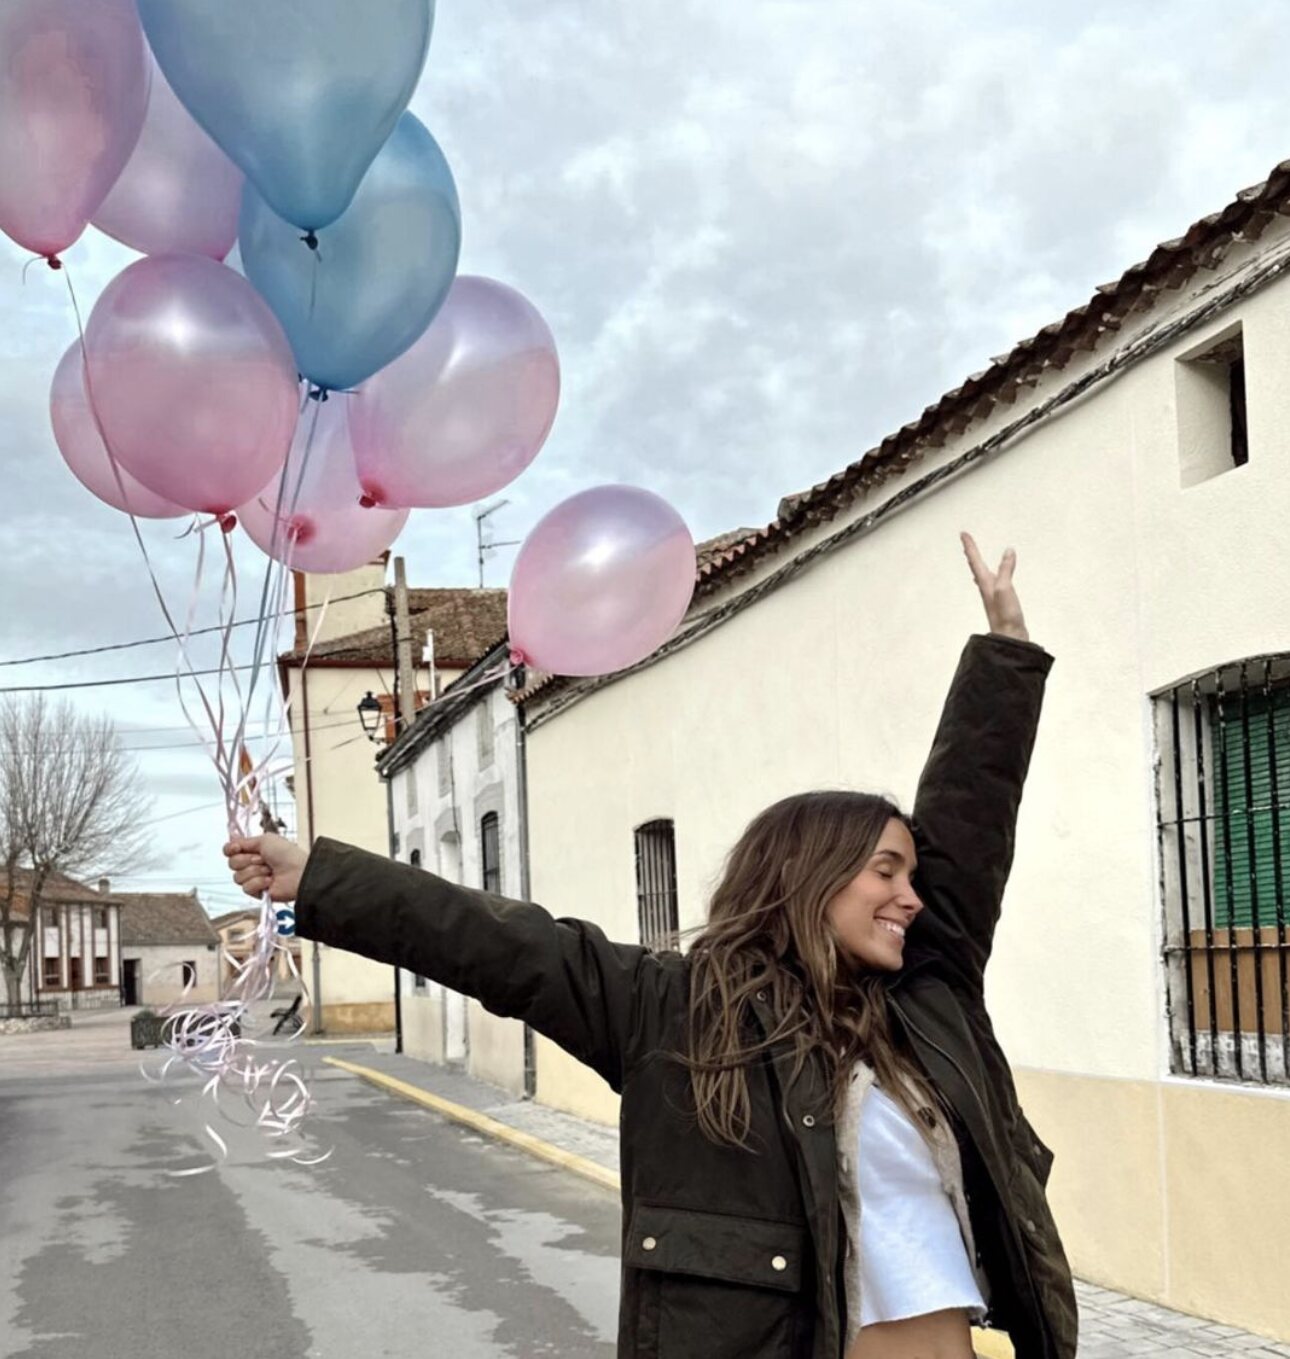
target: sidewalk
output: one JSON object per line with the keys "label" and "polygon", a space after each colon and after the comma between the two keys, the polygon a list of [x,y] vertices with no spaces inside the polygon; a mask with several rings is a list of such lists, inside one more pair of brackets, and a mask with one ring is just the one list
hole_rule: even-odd
{"label": "sidewalk", "polygon": [[[324,1060],[333,1066],[550,1161],[616,1192],[619,1164],[617,1131],[521,1099],[458,1071],[357,1044]],[[1142,1356],[1176,1356],[1180,1359],[1218,1359],[1239,1354],[1254,1359],[1290,1359],[1290,1346],[1232,1328],[1174,1311],[1077,1281],[1081,1321],[1080,1359],[1138,1359]],[[977,1351],[988,1359],[1008,1359],[1012,1348],[994,1332],[978,1332],[975,1337]]]}

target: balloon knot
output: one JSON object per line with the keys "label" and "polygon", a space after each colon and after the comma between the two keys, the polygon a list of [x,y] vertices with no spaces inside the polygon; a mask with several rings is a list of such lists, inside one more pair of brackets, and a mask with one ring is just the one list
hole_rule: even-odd
{"label": "balloon knot", "polygon": [[46,257],[46,261],[50,269],[56,271],[61,270],[63,267],[62,261],[57,256],[52,254]]}
{"label": "balloon knot", "polygon": [[359,496],[359,503],[362,508],[372,508],[376,506],[377,502],[373,496],[365,492]]}
{"label": "balloon knot", "polygon": [[301,241],[306,244],[311,251],[317,251],[319,242],[315,231],[311,229],[304,235],[300,237]]}
{"label": "balloon knot", "polygon": [[526,655],[520,648],[511,648],[509,655],[510,662],[513,666],[520,667],[528,664]]}
{"label": "balloon knot", "polygon": [[231,533],[235,528],[238,522],[235,514],[231,512],[227,512],[218,516],[218,523],[221,531],[225,534]]}
{"label": "balloon knot", "polygon": [[321,386],[314,386],[309,389],[308,395],[309,399],[319,402],[326,402],[328,398],[328,389]]}

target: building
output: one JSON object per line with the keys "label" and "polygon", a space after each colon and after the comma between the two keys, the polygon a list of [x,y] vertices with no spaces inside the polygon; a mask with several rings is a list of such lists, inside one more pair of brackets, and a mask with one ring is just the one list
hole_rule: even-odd
{"label": "building", "polygon": [[[986,625],[956,537],[968,527],[994,561],[1012,544],[1032,636],[1055,655],[987,994],[1029,1118],[1057,1153],[1050,1191],[1075,1269],[1082,1277],[1174,1307],[1290,1341],[1290,1292],[1284,1285],[1284,1223],[1290,1219],[1290,991],[1285,922],[1290,900],[1290,567],[1284,536],[1290,476],[1290,162],[941,398],[835,477],[783,501],[773,522],[707,562],[689,615],[675,638],[632,672],[597,680],[537,680],[524,694],[531,894],[555,913],[591,918],[618,940],[663,939],[698,927],[724,854],[753,814],[778,797],[817,786],[848,786],[892,793],[908,808],[963,642]],[[617,1100],[595,1075],[540,1037],[534,1042],[537,1098],[612,1123]]]}
{"label": "building", "polygon": [[[529,895],[523,709],[516,699],[515,685],[526,683],[523,672],[512,672],[506,636],[500,636],[380,758],[380,775],[390,782],[397,857],[455,881],[525,900]],[[534,1036],[521,1022],[493,1015],[476,1002],[424,978],[409,976],[402,980],[404,1049],[431,1061],[462,1064],[471,1074],[519,1094],[535,1093]],[[699,569],[751,531],[742,528],[698,546]]]}
{"label": "building", "polygon": [[[260,918],[259,908],[251,907],[224,913],[210,920],[218,938],[218,985],[220,998],[226,996],[236,974],[237,965],[246,961],[253,951],[253,935]],[[283,941],[289,945],[289,957],[279,952],[275,975],[277,995],[294,995],[299,988],[297,978],[301,977],[301,942],[293,934]],[[292,963],[296,974],[292,974]]]}
{"label": "building", "polygon": [[[390,817],[386,793],[374,768],[375,750],[360,721],[357,705],[370,693],[379,706],[383,724],[374,737],[394,740],[396,645],[396,613],[393,591],[384,585],[388,553],[369,566],[338,576],[296,576],[296,632],[292,650],[278,657],[280,684],[289,707],[295,771],[292,780],[300,842],[306,845],[325,834],[383,855],[390,852]],[[455,679],[505,628],[505,591],[461,589],[408,590],[417,705]],[[379,1032],[395,1029],[394,970],[350,953],[310,943],[303,959],[305,982],[315,1003],[315,1026],[329,1032]]]}
{"label": "building", "polygon": [[[101,1008],[121,1005],[121,951],[120,898],[110,895],[108,880],[100,880],[99,891],[62,874],[51,874],[41,887],[36,929],[29,948],[22,991],[22,1003],[57,1002],[61,1007],[75,1009]],[[31,870],[18,869],[11,912],[14,919],[30,919],[32,880]]]}
{"label": "building", "polygon": [[122,1003],[160,1008],[182,1000],[196,1005],[217,1000],[220,996],[218,951],[219,938],[195,891],[187,893],[118,893],[115,898],[121,905],[121,931]]}
{"label": "building", "polygon": [[[507,695],[508,648],[504,640],[489,648],[380,759],[381,776],[390,781],[397,857],[450,879],[521,899],[527,896],[520,714]],[[519,1094],[532,1093],[531,1036],[521,1022],[493,1015],[475,1002],[423,977],[402,976],[403,1043],[405,1052],[431,1061],[461,1064],[473,1075]]]}

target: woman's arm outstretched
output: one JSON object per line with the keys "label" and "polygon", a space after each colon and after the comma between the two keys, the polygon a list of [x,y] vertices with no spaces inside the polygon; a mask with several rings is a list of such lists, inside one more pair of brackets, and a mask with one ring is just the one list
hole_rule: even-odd
{"label": "woman's arm outstretched", "polygon": [[274,901],[296,900],[296,934],[415,972],[477,999],[496,1015],[521,1018],[600,1074],[616,1091],[639,1043],[653,1041],[650,1033],[640,1034],[637,1017],[669,980],[646,948],[611,943],[597,926],[584,921],[555,919],[544,908],[464,887],[435,875],[321,836],[309,853],[283,837],[268,835],[232,841],[224,849],[239,885],[252,897],[268,891]]}

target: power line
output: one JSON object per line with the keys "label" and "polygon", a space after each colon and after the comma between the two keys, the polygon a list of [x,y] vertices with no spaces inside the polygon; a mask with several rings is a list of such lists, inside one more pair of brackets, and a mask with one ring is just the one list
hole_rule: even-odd
{"label": "power line", "polygon": [[[0,668],[13,666],[68,659],[177,641],[172,633],[163,636],[45,655],[14,659],[0,660]],[[359,598],[386,593],[385,587],[379,587],[306,605],[301,608],[294,608],[290,611],[292,615]],[[233,621],[229,626],[238,627],[265,622],[270,622],[288,615],[283,613]],[[186,634],[186,638],[224,632],[225,626],[218,625],[194,630]]]}

